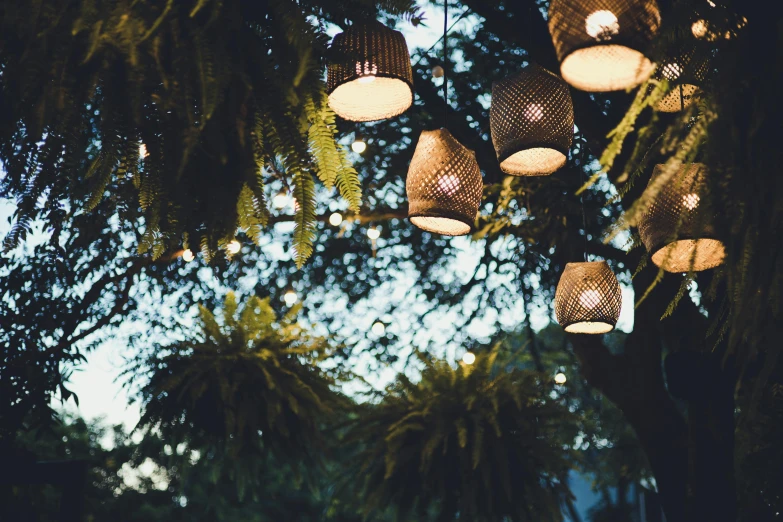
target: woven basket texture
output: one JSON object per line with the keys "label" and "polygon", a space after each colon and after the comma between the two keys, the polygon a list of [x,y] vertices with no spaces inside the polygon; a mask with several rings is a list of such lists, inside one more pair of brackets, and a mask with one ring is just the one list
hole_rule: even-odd
{"label": "woven basket texture", "polygon": [[501,169],[508,174],[522,176],[551,174],[564,165],[573,139],[574,125],[573,105],[568,86],[560,77],[541,67],[533,65],[515,75],[493,84],[490,114],[491,135]]}
{"label": "woven basket texture", "polygon": [[331,59],[327,69],[327,89],[330,107],[344,119],[363,122],[387,119],[404,113],[413,102],[413,79],[409,51],[402,33],[391,29],[377,21],[356,24],[333,38],[330,50]]}
{"label": "woven basket texture", "polygon": [[620,315],[622,300],[621,291],[616,277],[605,261],[596,261],[592,262],[576,262],[567,264],[557,286],[555,298],[555,309],[557,321],[568,333],[600,334],[613,330]]}
{"label": "woven basket texture", "polygon": [[660,25],[660,13],[655,0],[552,0],[549,9],[549,28],[558,57],[561,63],[561,76],[570,84],[579,89],[591,92],[604,92],[628,89],[644,82],[654,70],[654,64],[645,54]]}
{"label": "woven basket texture", "polygon": [[445,129],[422,132],[417,145],[410,165],[406,182],[406,188],[409,204],[409,217],[414,225],[428,231],[452,236],[469,234],[477,214],[483,191],[483,182],[474,152],[464,147]]}
{"label": "woven basket texture", "polygon": [[[706,178],[709,172],[704,164],[694,163],[683,165],[660,191],[653,202],[641,218],[639,225],[639,232],[643,242],[656,265],[667,271],[678,273],[706,270],[721,265],[725,257],[725,249],[723,243],[718,239],[714,226],[714,211],[709,208]],[[650,184],[665,171],[664,165],[656,165],[650,180]]]}

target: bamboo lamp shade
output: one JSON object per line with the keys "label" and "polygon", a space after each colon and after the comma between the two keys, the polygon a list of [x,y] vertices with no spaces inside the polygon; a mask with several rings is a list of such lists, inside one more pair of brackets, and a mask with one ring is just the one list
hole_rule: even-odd
{"label": "bamboo lamp shade", "polygon": [[391,29],[376,21],[355,24],[334,37],[330,49],[331,59],[327,68],[327,89],[329,104],[333,111],[346,120],[363,122],[387,119],[404,113],[413,102],[413,79],[409,51],[402,33]]}
{"label": "bamboo lamp shade", "polygon": [[622,297],[618,281],[605,260],[593,262],[576,262],[567,264],[557,286],[555,298],[555,310],[558,323],[569,333],[594,334],[604,334],[614,329],[621,311]]}
{"label": "bamboo lamp shade", "polygon": [[556,75],[539,66],[533,65],[515,75],[493,84],[490,112],[491,135],[501,168],[505,173],[518,176],[543,175],[551,174],[564,165],[572,142],[574,129],[574,111],[568,85]]}
{"label": "bamboo lamp shade", "polygon": [[406,189],[409,202],[409,217],[412,223],[423,230],[450,236],[466,235],[470,232],[478,211],[483,189],[483,182],[474,152],[461,145],[446,128],[432,131],[422,131],[410,165],[406,182]]}
{"label": "bamboo lamp shade", "polygon": [[660,26],[660,13],[655,0],[552,0],[549,9],[549,28],[558,57],[561,63],[561,76],[571,85],[582,90],[592,92],[604,92],[628,89],[639,85],[649,77],[655,66],[644,53]]}
{"label": "bamboo lamp shade", "polygon": [[670,113],[679,112],[690,105],[698,98],[709,68],[709,56],[707,52],[692,46],[688,47],[662,60],[656,71],[654,78],[660,80],[666,79],[671,86],[671,90],[654,106],[657,111]]}
{"label": "bamboo lamp shade", "polygon": [[[652,203],[639,222],[639,232],[643,242],[655,264],[666,271],[673,272],[703,271],[721,265],[725,257],[725,246],[717,237],[714,225],[714,213],[708,206],[706,178],[708,171],[705,165],[696,163],[682,165],[670,180],[661,189]],[[649,183],[653,184],[658,177],[665,171],[665,165],[656,165]]]}

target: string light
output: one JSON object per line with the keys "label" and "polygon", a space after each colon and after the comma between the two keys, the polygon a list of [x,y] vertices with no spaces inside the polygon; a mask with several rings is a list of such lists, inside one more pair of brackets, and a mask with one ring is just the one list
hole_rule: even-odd
{"label": "string light", "polygon": [[334,212],[330,215],[329,219],[329,223],[333,226],[338,226],[342,223],[343,219],[342,215],[339,213]]}
{"label": "string light", "polygon": [[241,243],[237,240],[235,239],[230,242],[226,245],[226,250],[230,255],[234,255],[238,253],[241,249]]}
{"label": "string light", "polygon": [[567,379],[566,375],[562,372],[558,372],[555,376],[554,379],[555,383],[559,385],[562,385],[566,383]]}
{"label": "string light", "polygon": [[367,146],[366,142],[362,139],[360,138],[356,138],[353,142],[351,146],[352,149],[354,153],[360,154],[366,151]]}
{"label": "string light", "polygon": [[373,334],[377,335],[378,336],[383,336],[385,333],[385,326],[382,322],[378,321],[373,324],[371,329]]}
{"label": "string light", "polygon": [[442,66],[438,65],[437,65],[432,68],[432,76],[435,78],[441,78],[443,77],[445,72]]}
{"label": "string light", "polygon": [[284,295],[284,300],[287,306],[291,307],[292,306],[298,301],[298,297],[296,293],[293,289],[289,289]]}
{"label": "string light", "polygon": [[471,365],[475,362],[476,358],[475,354],[472,352],[468,351],[463,355],[462,360],[466,365]]}
{"label": "string light", "polygon": [[146,145],[143,142],[139,147],[139,157],[143,159],[149,156]]}
{"label": "string light", "polygon": [[378,239],[380,236],[380,231],[378,228],[372,227],[367,230],[367,234],[368,238],[374,241]]}
{"label": "string light", "polygon": [[182,258],[185,262],[189,262],[193,261],[195,257],[193,253],[190,249],[185,249],[182,254]]}
{"label": "string light", "polygon": [[288,201],[288,196],[284,192],[280,192],[273,197],[273,205],[278,209],[282,209],[287,205]]}

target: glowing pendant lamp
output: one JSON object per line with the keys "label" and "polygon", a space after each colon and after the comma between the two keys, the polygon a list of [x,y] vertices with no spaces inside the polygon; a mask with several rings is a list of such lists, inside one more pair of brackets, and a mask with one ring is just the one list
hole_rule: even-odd
{"label": "glowing pendant lamp", "polygon": [[461,145],[446,128],[432,131],[422,131],[410,165],[406,182],[406,189],[409,202],[409,217],[412,223],[423,230],[450,236],[464,235],[469,233],[477,215],[483,188],[483,182],[474,152]]}
{"label": "glowing pendant lamp", "polygon": [[[717,237],[713,223],[715,214],[708,206],[706,177],[708,172],[704,163],[683,164],[672,177],[660,190],[652,204],[639,221],[639,233],[655,264],[667,271],[678,273],[707,270],[721,265],[725,257],[725,246]],[[649,183],[653,184],[665,171],[665,165],[656,165]]]}
{"label": "glowing pendant lamp", "polygon": [[492,140],[503,172],[518,176],[549,175],[565,164],[572,141],[574,129],[574,118],[573,105],[568,86],[560,77],[537,65],[531,65],[520,73],[493,84],[490,118]]}
{"label": "glowing pendant lamp", "polygon": [[569,333],[594,334],[602,334],[613,330],[620,315],[622,300],[621,291],[617,279],[605,261],[596,261],[592,262],[576,262],[567,264],[558,284],[555,297],[555,310],[558,323]]}
{"label": "glowing pendant lamp", "polygon": [[398,31],[393,30],[376,21],[358,23],[335,36],[330,47],[331,59],[327,69],[327,88],[329,105],[335,113],[347,120],[363,122],[387,119],[404,113],[413,102],[413,79],[409,51],[403,35]]}
{"label": "glowing pendant lamp", "polygon": [[669,82],[671,89],[655,106],[656,111],[673,113],[683,110],[690,105],[698,98],[709,67],[709,55],[707,51],[690,46],[690,48],[676,53],[662,60],[655,74],[655,78],[660,80],[665,79]]}
{"label": "glowing pendant lamp", "polygon": [[649,77],[655,66],[644,53],[660,26],[660,15],[656,0],[552,0],[549,9],[549,28],[558,57],[561,63],[561,75],[566,82],[579,89],[592,92],[604,92],[628,89],[639,85]]}

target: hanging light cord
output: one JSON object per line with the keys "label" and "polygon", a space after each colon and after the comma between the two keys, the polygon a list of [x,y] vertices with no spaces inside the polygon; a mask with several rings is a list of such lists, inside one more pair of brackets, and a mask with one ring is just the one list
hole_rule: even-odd
{"label": "hanging light cord", "polygon": [[[586,221],[586,215],[584,199],[584,191],[580,196],[580,202],[583,221],[584,243],[584,261],[588,263],[588,235]],[[580,145],[580,153],[581,159],[579,167],[580,169],[580,176],[582,184],[586,183],[584,168],[585,164],[584,159],[585,142]]]}
{"label": "hanging light cord", "polygon": [[447,95],[448,83],[448,77],[447,72],[448,68],[447,64],[448,56],[448,47],[447,43],[448,27],[448,0],[444,0],[444,23],[443,46],[443,62],[444,66],[443,85],[444,112],[443,121],[443,127],[447,128],[448,106],[448,99]]}

